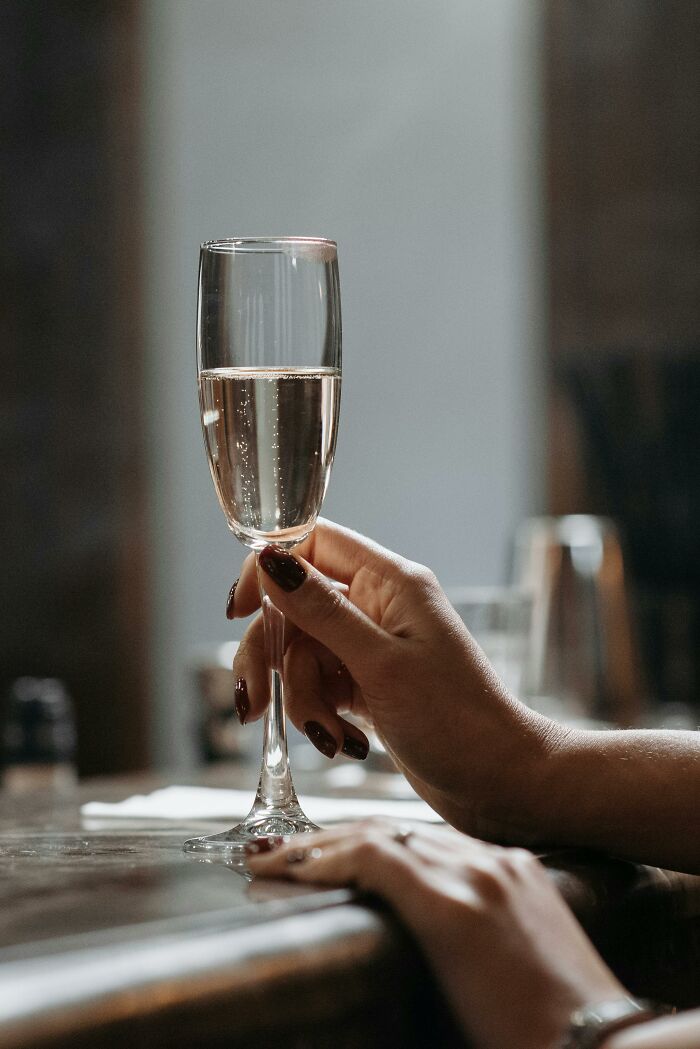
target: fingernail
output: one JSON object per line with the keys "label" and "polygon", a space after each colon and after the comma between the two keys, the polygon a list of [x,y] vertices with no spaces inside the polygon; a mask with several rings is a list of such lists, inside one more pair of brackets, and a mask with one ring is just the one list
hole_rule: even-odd
{"label": "fingernail", "polygon": [[342,749],[342,753],[351,758],[359,760],[365,760],[369,751],[369,746],[368,742],[356,738],[345,733]]}
{"label": "fingernail", "polygon": [[269,836],[259,838],[261,839],[245,843],[244,850],[246,856],[252,856],[271,852],[280,846],[283,842],[282,836]]}
{"label": "fingernail", "polygon": [[318,750],[328,758],[333,758],[337,751],[337,744],[334,738],[320,723],[314,721],[310,721],[303,724],[303,730],[306,736]]}
{"label": "fingernail", "polygon": [[228,597],[226,607],[226,615],[227,619],[231,620],[234,618],[235,598],[236,589],[238,584],[239,579],[236,579],[231,588]]}
{"label": "fingernail", "polygon": [[246,682],[243,678],[238,678],[235,685],[234,702],[236,713],[241,725],[245,725],[247,716],[250,708]]}
{"label": "fingernail", "polygon": [[306,571],[302,566],[292,555],[273,546],[267,545],[259,555],[259,562],[264,571],[286,592],[291,592],[300,587],[306,578]]}

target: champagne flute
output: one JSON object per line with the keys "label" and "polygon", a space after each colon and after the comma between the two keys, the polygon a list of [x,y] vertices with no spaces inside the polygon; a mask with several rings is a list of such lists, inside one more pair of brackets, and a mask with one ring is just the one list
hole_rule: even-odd
{"label": "champagne flute", "polygon": [[[306,538],[314,528],[326,490],[335,451],[341,384],[341,315],[336,243],[323,238],[233,238],[208,242],[200,248],[197,355],[201,419],[211,475],[227,524],[237,538],[258,554],[269,543],[288,550]],[[300,808],[289,769],[283,700],[284,617],[266,595],[260,581],[261,567],[257,562],[271,696],[265,719],[262,767],[257,791],[251,810],[240,824],[223,833],[187,840],[184,850],[224,859],[260,836],[293,834],[317,829]]]}

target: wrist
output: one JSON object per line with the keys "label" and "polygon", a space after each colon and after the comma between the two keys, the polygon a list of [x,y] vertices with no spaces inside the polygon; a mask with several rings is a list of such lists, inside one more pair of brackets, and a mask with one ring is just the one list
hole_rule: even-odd
{"label": "wrist", "polygon": [[581,797],[582,785],[588,781],[579,759],[585,745],[583,738],[585,731],[562,725],[533,712],[535,720],[535,730],[539,735],[537,767],[532,774],[529,798],[529,809],[534,838],[533,844],[577,847],[580,843],[576,822],[587,801]]}
{"label": "wrist", "polygon": [[501,748],[491,763],[492,773],[480,796],[479,808],[471,827],[465,827],[469,832],[487,840],[499,840],[532,848],[559,840],[557,792],[561,789],[561,782],[568,774],[568,755],[572,730],[533,711],[522,704],[513,702],[509,723],[501,728]]}
{"label": "wrist", "polygon": [[559,796],[571,774],[570,765],[570,755],[575,746],[573,730],[535,712],[528,710],[526,736],[528,743],[522,763],[514,762],[515,780],[511,788],[511,799],[517,799],[518,806],[523,814],[528,840],[523,843],[532,847],[561,840]]}

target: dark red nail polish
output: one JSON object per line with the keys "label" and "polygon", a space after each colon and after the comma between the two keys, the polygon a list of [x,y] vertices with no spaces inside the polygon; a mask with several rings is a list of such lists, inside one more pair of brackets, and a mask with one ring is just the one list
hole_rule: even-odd
{"label": "dark red nail polish", "polygon": [[318,750],[328,758],[333,758],[337,751],[337,744],[334,738],[320,723],[313,721],[308,721],[303,726],[303,730],[306,736]]}
{"label": "dark red nail polish", "polygon": [[345,734],[342,749],[342,753],[351,758],[358,760],[365,760],[369,751],[369,745],[367,741],[358,739],[348,734]]}
{"label": "dark red nail polish", "polygon": [[273,546],[269,545],[259,553],[259,562],[261,567],[280,588],[287,592],[291,592],[299,588],[306,578],[306,571],[302,566],[292,555]]}
{"label": "dark red nail polish", "polygon": [[226,615],[227,619],[231,620],[234,618],[235,600],[235,594],[239,579],[236,579],[231,588],[228,597],[226,607]]}
{"label": "dark red nail polish", "polygon": [[245,855],[251,856],[268,853],[279,847],[283,842],[282,836],[269,836],[267,837],[262,837],[254,841],[247,842],[244,847]]}
{"label": "dark red nail polish", "polygon": [[235,685],[234,702],[235,710],[241,725],[245,725],[250,707],[246,683],[243,678],[238,678]]}

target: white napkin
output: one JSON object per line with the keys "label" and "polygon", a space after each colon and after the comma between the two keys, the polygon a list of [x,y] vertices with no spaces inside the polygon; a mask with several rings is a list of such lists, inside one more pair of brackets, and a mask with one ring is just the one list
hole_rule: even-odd
{"label": "white napkin", "polygon": [[[87,818],[152,819],[176,820],[180,822],[192,820],[233,820],[243,818],[251,808],[254,794],[249,790],[219,789],[203,787],[174,785],[157,790],[147,795],[134,795],[118,803],[88,802],[81,807],[81,814]],[[389,800],[354,798],[334,798],[303,795],[299,798],[303,809],[312,820],[322,824],[360,819],[377,815],[406,820],[442,822],[441,817],[422,800]]]}

